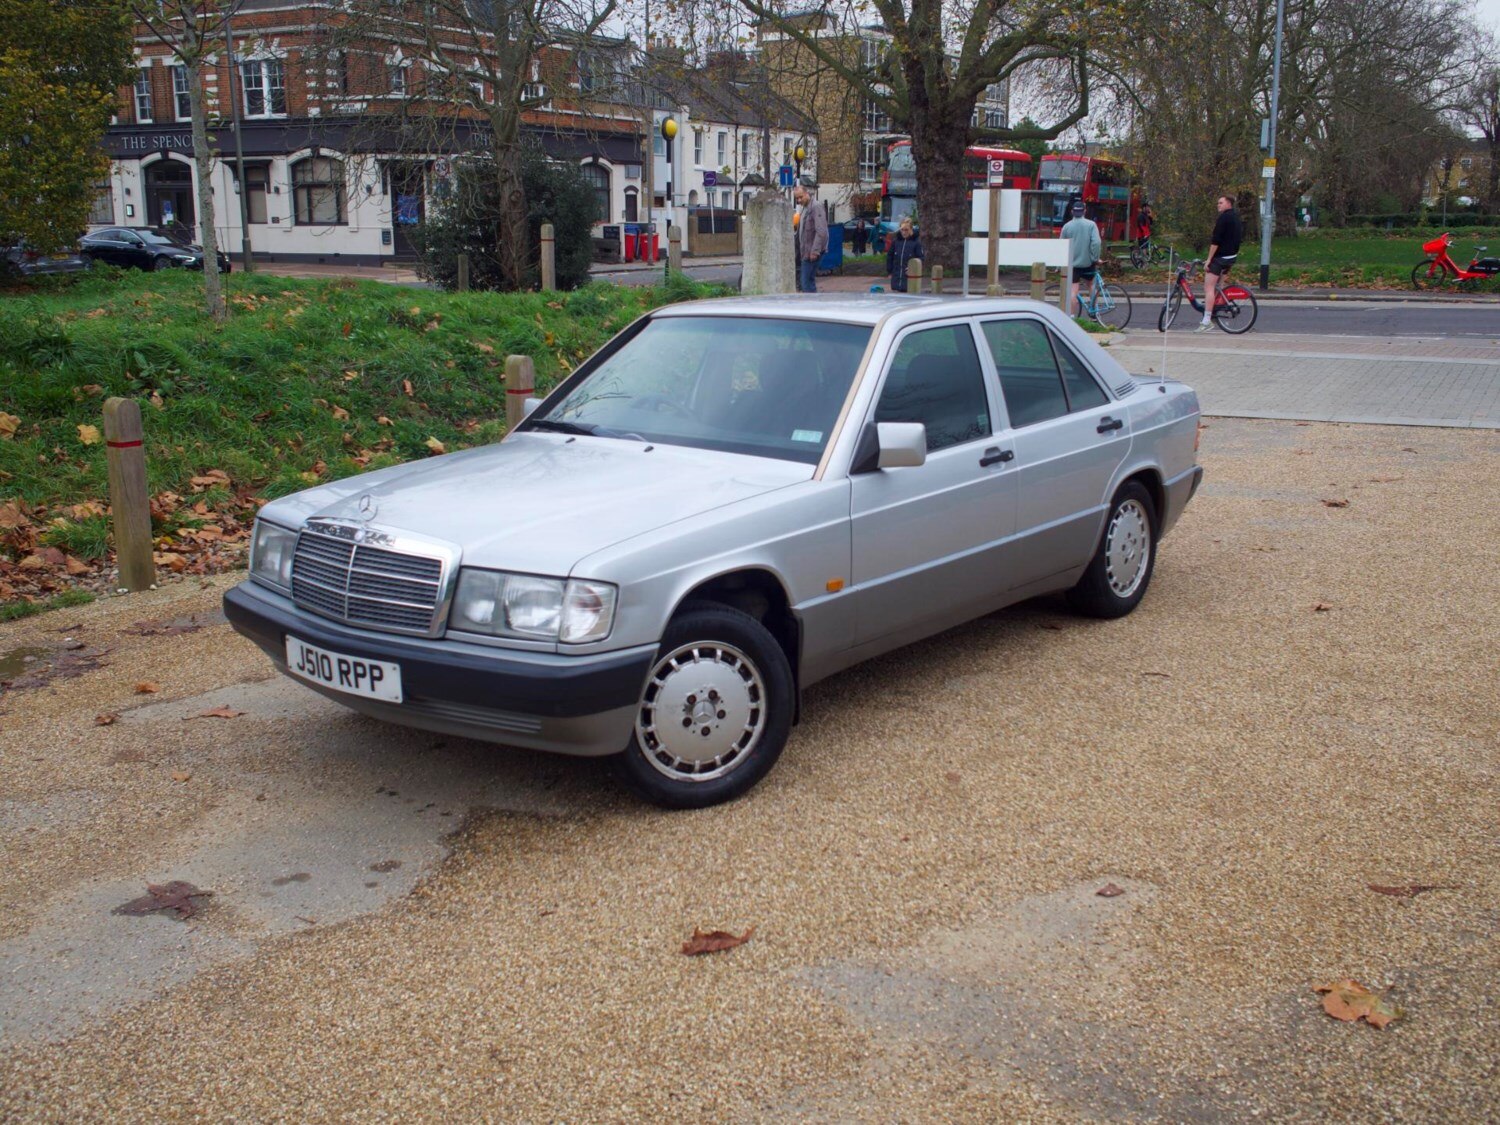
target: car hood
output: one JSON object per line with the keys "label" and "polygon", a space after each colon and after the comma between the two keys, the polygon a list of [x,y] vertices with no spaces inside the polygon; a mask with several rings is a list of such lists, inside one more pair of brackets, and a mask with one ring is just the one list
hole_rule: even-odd
{"label": "car hood", "polygon": [[501,443],[342,480],[279,499],[264,507],[262,517],[290,527],[316,516],[363,523],[360,508],[366,494],[375,505],[370,527],[445,541],[461,548],[463,564],[558,576],[570,574],[578,560],[621,541],[769,491],[811,479],[813,466],[792,462],[616,439],[521,433]]}

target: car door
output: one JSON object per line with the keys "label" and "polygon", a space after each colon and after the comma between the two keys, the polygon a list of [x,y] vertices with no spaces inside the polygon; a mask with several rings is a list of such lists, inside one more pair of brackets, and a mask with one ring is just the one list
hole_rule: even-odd
{"label": "car door", "polygon": [[117,265],[121,264],[119,257],[120,247],[118,241],[121,231],[114,229],[107,229],[90,236],[85,250],[95,259]]}
{"label": "car door", "polygon": [[143,239],[133,231],[121,230],[116,232],[117,237],[114,247],[117,256],[115,260],[119,265],[141,268],[148,268],[148,256]]}
{"label": "car door", "polygon": [[856,644],[876,642],[894,635],[930,633],[983,610],[1006,586],[995,565],[995,553],[1015,528],[1015,487],[993,430],[997,393],[983,372],[972,322],[966,319],[908,329],[896,340],[872,409],[862,423],[923,422],[927,432],[926,462],[920,466],[859,472],[851,476],[852,576],[857,609]]}
{"label": "car door", "polygon": [[1038,318],[1022,314],[983,321],[982,334],[995,367],[1010,428],[1006,434],[1015,451],[1014,475],[1017,489],[1017,540],[1005,559],[1013,590],[1082,566],[1093,554],[1107,503],[1109,485],[1131,446],[1128,412],[1117,406],[1084,363]]}

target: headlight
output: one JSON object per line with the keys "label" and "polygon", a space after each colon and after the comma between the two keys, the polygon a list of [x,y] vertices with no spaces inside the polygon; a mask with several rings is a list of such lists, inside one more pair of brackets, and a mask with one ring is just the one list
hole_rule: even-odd
{"label": "headlight", "polygon": [[580,643],[603,639],[611,630],[617,595],[616,587],[606,583],[556,579],[464,568],[460,573],[449,622],[449,628],[492,635]]}
{"label": "headlight", "polygon": [[270,523],[263,519],[257,519],[254,528],[250,566],[252,576],[284,589],[290,589],[292,566],[298,533]]}

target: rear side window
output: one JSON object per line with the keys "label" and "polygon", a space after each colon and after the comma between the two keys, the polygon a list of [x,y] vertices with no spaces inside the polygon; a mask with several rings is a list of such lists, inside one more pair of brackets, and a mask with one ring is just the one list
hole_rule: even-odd
{"label": "rear side window", "polygon": [[1054,335],[1053,342],[1067,392],[1072,411],[1095,409],[1108,403],[1108,397],[1079,358]]}
{"label": "rear side window", "polygon": [[992,432],[982,370],[969,326],[962,324],[917,331],[907,334],[898,346],[876,408],[877,422],[920,422],[925,425],[928,452],[987,436]]}
{"label": "rear side window", "polygon": [[982,325],[985,338],[994,359],[1012,428],[1020,428],[1065,415],[1068,411],[1068,399],[1060,376],[1047,330],[1039,321],[1022,318],[988,321]]}

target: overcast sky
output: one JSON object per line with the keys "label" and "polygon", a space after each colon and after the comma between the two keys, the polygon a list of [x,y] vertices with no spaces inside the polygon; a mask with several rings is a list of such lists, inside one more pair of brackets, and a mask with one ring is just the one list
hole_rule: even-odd
{"label": "overcast sky", "polygon": [[1481,19],[1487,21],[1495,30],[1500,31],[1500,0],[1477,0],[1476,7]]}

